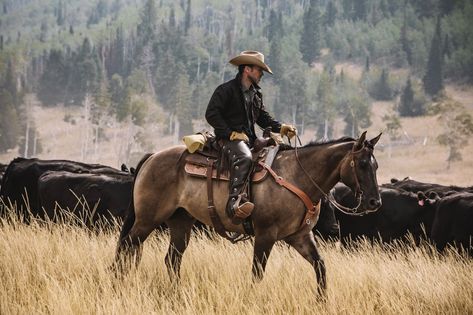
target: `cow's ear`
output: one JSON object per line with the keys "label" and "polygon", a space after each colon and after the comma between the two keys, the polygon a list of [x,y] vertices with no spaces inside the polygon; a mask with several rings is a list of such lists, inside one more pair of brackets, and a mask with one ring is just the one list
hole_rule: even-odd
{"label": "cow's ear", "polygon": [[382,134],[381,132],[379,135],[370,140],[369,141],[370,144],[374,147],[379,140]]}
{"label": "cow's ear", "polygon": [[427,196],[423,193],[425,192],[419,191],[417,193],[417,197],[418,205],[420,206],[424,206],[425,202],[427,198]]}
{"label": "cow's ear", "polygon": [[439,195],[434,191],[430,191],[429,194],[429,199],[433,200],[431,201],[436,201],[440,199]]}
{"label": "cow's ear", "polygon": [[364,131],[361,135],[357,141],[356,145],[354,147],[354,151],[357,151],[362,149],[366,138],[366,135],[367,131]]}

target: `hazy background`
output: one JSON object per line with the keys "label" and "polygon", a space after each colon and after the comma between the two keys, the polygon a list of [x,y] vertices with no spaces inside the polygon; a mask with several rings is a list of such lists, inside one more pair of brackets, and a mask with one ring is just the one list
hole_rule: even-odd
{"label": "hazy background", "polygon": [[266,107],[281,121],[297,125],[304,143],[316,139],[357,136],[365,129],[371,138],[383,130],[383,136],[377,149],[380,183],[394,177],[411,176],[420,180],[471,186],[473,145],[468,142],[473,130],[473,31],[473,2],[465,0],[363,0],[309,1],[255,0],[235,1],[185,0],[177,1],[155,0],[0,0],[0,163],[6,164],[15,156],[38,157],[48,159],[62,158],[118,166],[123,163],[133,166],[145,152],[153,152],[178,143],[183,135],[209,127],[203,118],[208,101],[215,87],[236,75],[236,68],[228,64],[228,60],[243,50],[261,50],[275,75],[264,75],[262,84]]}

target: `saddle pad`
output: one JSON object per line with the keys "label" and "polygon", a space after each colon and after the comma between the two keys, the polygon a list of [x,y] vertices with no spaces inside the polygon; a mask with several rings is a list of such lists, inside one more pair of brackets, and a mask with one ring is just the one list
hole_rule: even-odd
{"label": "saddle pad", "polygon": [[[206,166],[199,165],[188,163],[186,163],[184,168],[187,174],[193,176],[204,178],[206,178],[207,168]],[[259,182],[263,180],[264,180],[267,174],[267,170],[266,169],[262,169],[261,171],[254,172],[252,175],[252,182]],[[220,180],[229,181],[229,176],[228,172],[224,172],[220,174]],[[217,173],[216,169],[212,169],[212,177],[213,179],[217,179]]]}

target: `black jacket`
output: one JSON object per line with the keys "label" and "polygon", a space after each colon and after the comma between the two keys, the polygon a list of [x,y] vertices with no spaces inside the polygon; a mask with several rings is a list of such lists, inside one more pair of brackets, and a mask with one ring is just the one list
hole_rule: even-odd
{"label": "black jacket", "polygon": [[215,130],[216,138],[223,139],[229,139],[230,135],[232,131],[243,132],[247,135],[252,143],[256,137],[254,126],[255,123],[263,128],[272,127],[272,132],[280,132],[281,123],[275,120],[265,109],[261,93],[256,85],[257,90],[251,103],[249,113],[245,108],[245,103],[241,83],[241,76],[237,74],[235,78],[218,86],[212,96],[207,107],[206,114],[206,120]]}

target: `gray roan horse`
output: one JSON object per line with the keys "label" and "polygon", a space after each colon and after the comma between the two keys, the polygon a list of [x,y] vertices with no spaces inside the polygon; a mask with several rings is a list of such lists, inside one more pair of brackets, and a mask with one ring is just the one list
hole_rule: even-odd
{"label": "gray roan horse", "polygon": [[[188,176],[185,172],[183,154],[188,154],[184,146],[174,146],[144,158],[138,166],[133,193],[133,200],[120,234],[114,266],[119,273],[127,270],[133,260],[138,264],[141,254],[141,245],[155,228],[165,222],[170,230],[170,243],[165,261],[171,279],[176,279],[179,275],[182,256],[189,242],[191,229],[196,219],[210,226],[211,222],[207,208],[207,193],[205,179]],[[377,164],[373,154],[373,149],[381,134],[370,140],[365,140],[366,130],[359,139],[345,138],[323,143],[311,143],[297,150],[299,163],[296,161],[294,148],[280,151],[272,166],[273,170],[287,181],[297,186],[316,202],[340,180],[360,196],[361,207],[368,211],[376,211],[381,204],[376,177]],[[252,216],[254,231],[254,254],[252,271],[255,280],[261,280],[271,250],[276,241],[283,240],[303,256],[315,269],[319,293],[324,296],[326,285],[325,265],[318,252],[312,230],[316,222],[312,222],[301,229],[301,222],[305,216],[306,208],[301,200],[292,193],[276,183],[269,175],[265,180],[252,186],[253,198],[256,206]],[[225,206],[228,195],[228,184],[214,181],[214,202],[218,213],[226,230],[244,233],[242,225],[233,225],[225,213]],[[314,181],[324,192],[314,186]]]}

